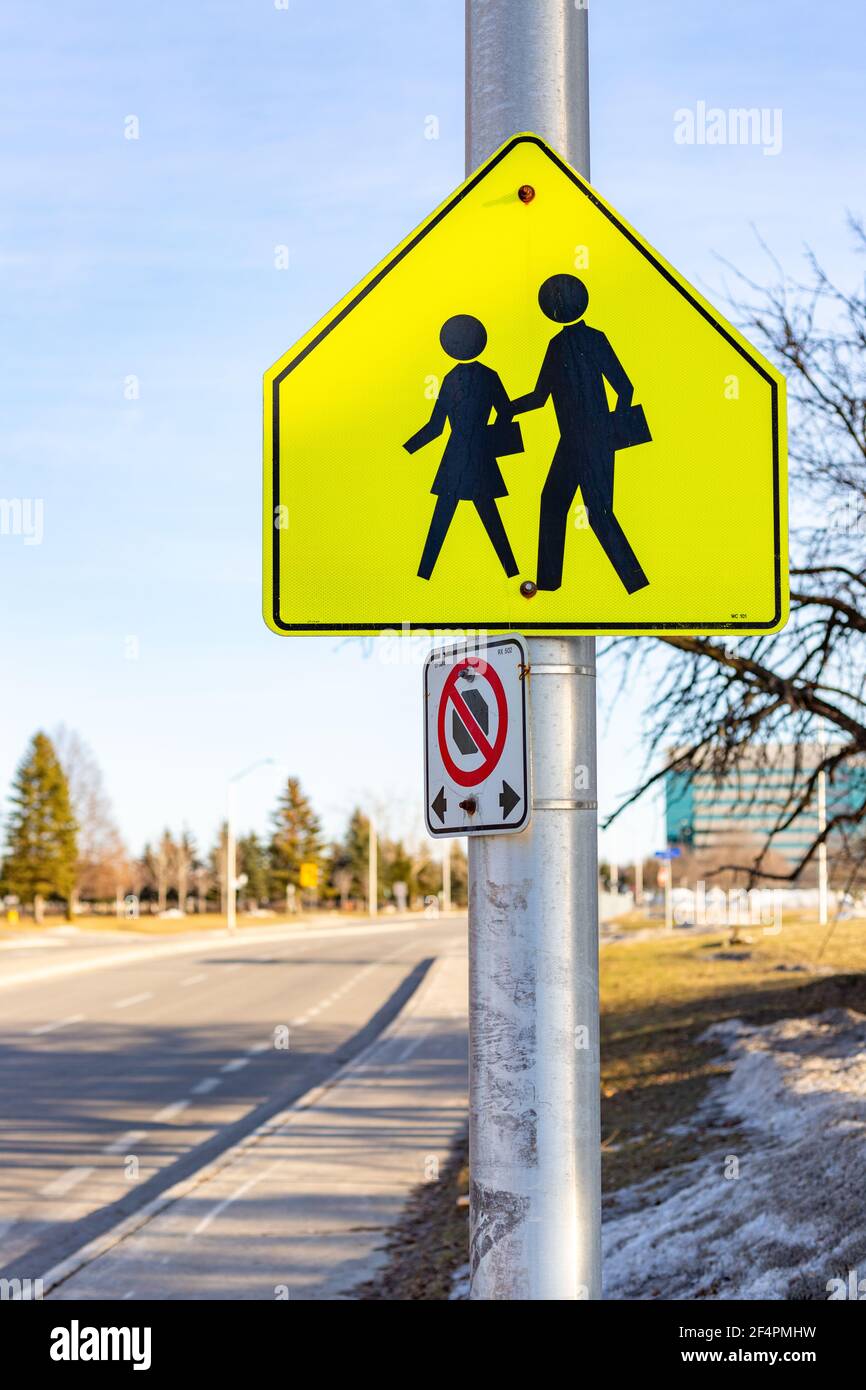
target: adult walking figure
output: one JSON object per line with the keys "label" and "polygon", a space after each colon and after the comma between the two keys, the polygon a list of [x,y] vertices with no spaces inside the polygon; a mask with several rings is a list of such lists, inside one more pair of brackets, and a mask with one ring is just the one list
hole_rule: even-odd
{"label": "adult walking figure", "polygon": [[[557,274],[544,281],[537,297],[543,313],[554,322],[567,325],[550,340],[534,390],[512,402],[513,415],[540,408],[551,398],[561,436],[541,495],[537,580],[538,590],[555,590],[561,587],[567,523],[572,502],[579,487],[589,524],[627,591],[632,594],[650,583],[613,511],[615,450],[651,440],[642,408],[631,405],[634,388],[604,333],[588,326],[583,319],[590,297],[583,282],[571,274]],[[616,410],[609,411],[604,384],[606,378],[617,395]]]}
{"label": "adult walking figure", "polygon": [[[495,501],[508,494],[496,457],[522,451],[519,426],[511,421],[511,403],[497,373],[476,360],[486,346],[487,336],[484,326],[476,317],[460,314],[447,319],[440,332],[440,343],[446,353],[459,362],[444,377],[429,421],[402,446],[411,454],[440,436],[450,423],[450,435],[431,489],[437,499],[418,571],[419,577],[429,580],[460,500],[473,502],[508,578],[518,575],[518,568]],[[494,423],[489,423],[492,408],[497,409]]]}

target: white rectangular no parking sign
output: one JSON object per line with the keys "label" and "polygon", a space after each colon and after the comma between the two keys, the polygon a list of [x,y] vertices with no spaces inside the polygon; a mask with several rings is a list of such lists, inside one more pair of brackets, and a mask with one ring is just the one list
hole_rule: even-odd
{"label": "white rectangular no parking sign", "polygon": [[424,664],[425,753],[425,817],[429,834],[436,836],[509,833],[523,830],[530,819],[527,723],[529,671],[525,640],[514,633],[489,638],[469,646],[434,648]]}

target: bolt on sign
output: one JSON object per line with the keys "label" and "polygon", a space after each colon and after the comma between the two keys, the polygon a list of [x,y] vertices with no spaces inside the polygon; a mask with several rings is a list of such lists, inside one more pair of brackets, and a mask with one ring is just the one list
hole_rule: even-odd
{"label": "bolt on sign", "polygon": [[277,633],[366,633],[399,628],[519,630],[531,634],[772,632],[785,625],[787,610],[785,379],[569,165],[535,134],[521,134],[507,142],[266,373],[264,444],[264,600],[266,621]]}
{"label": "bolt on sign", "polygon": [[525,641],[513,632],[504,637],[487,638],[476,644],[433,648],[424,665],[425,750],[425,812],[428,831],[434,836],[504,833],[522,830],[529,821],[529,768],[527,730],[529,667]]}

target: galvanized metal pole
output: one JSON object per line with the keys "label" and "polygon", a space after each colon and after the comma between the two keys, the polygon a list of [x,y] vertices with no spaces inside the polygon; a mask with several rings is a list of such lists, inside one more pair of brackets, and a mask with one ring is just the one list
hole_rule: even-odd
{"label": "galvanized metal pole", "polygon": [[[595,647],[593,638],[530,639],[533,812],[529,829],[517,835],[470,838],[470,1036],[471,1299],[564,1300],[600,1297],[600,1168]],[[468,173],[516,131],[532,130],[549,140],[583,175],[589,175],[588,40],[586,4],[564,0],[466,0],[466,164]],[[527,380],[538,364],[527,362]]]}

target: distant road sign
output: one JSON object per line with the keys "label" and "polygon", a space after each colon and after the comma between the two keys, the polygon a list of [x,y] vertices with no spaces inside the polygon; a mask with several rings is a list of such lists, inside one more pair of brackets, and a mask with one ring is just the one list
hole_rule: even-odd
{"label": "distant road sign", "polygon": [[679,846],[671,846],[666,849],[655,852],[655,858],[662,860],[671,860],[680,857],[682,852]]}
{"label": "distant road sign", "polygon": [[529,818],[526,651],[522,638],[511,634],[470,647],[434,648],[424,667],[425,745],[425,816],[429,832],[435,836],[512,832],[524,828]]}
{"label": "distant road sign", "polygon": [[318,865],[314,862],[302,862],[299,867],[299,884],[302,889],[313,889],[318,887],[319,877],[319,872]]}
{"label": "distant road sign", "polygon": [[365,633],[389,629],[521,630],[527,633],[770,633],[786,622],[787,594],[784,377],[539,137],[521,133],[505,144],[267,372],[265,379],[264,610],[274,631]]}

